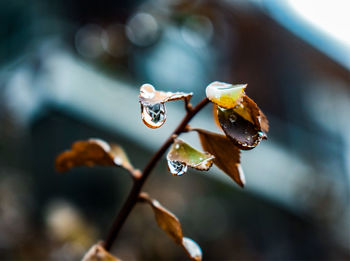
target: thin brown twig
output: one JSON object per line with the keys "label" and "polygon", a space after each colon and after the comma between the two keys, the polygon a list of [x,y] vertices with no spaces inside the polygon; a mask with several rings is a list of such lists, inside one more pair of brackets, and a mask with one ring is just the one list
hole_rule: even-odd
{"label": "thin brown twig", "polygon": [[186,108],[188,108],[187,113],[179,125],[159,149],[152,157],[144,169],[142,173],[139,177],[134,179],[133,185],[128,197],[125,202],[113,223],[111,228],[104,243],[104,248],[108,251],[117,237],[122,227],[130,213],[138,201],[141,190],[144,184],[152,171],[160,159],[172,143],[174,138],[186,130],[188,124],[191,119],[204,107],[209,103],[209,99],[205,98],[200,102],[193,108],[188,105],[187,103]]}

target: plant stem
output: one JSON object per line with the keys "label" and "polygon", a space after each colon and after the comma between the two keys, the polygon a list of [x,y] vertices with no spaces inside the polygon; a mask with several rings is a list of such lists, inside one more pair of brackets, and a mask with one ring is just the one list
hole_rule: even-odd
{"label": "plant stem", "polygon": [[127,218],[137,202],[142,188],[150,174],[158,162],[169,147],[173,142],[174,138],[183,132],[186,131],[187,125],[192,118],[206,105],[209,103],[209,99],[205,98],[200,102],[192,109],[188,110],[186,115],[178,126],[170,136],[163,144],[159,149],[152,157],[144,169],[141,176],[135,179],[131,190],[128,197],[125,202],[110,229],[107,237],[104,243],[104,248],[108,251],[111,247]]}

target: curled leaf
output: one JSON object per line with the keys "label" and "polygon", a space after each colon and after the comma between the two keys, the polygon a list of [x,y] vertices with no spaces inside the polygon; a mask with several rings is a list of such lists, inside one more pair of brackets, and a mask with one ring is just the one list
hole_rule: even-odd
{"label": "curled leaf", "polygon": [[254,101],[246,95],[244,95],[243,98],[242,102],[237,106],[233,108],[236,113],[237,113],[245,119],[249,121],[254,125],[257,130],[262,131],[266,134],[268,131],[269,126],[268,125],[268,121],[266,117]]}
{"label": "curled leaf", "polygon": [[267,118],[259,108],[255,102],[246,95],[244,91],[247,85],[245,84],[235,85],[219,82],[214,82],[207,86],[206,92],[208,99],[217,105],[217,113],[214,113],[214,118],[215,122],[219,121],[221,127],[227,136],[240,148],[246,150],[251,149],[258,145],[261,140],[267,138],[266,134],[269,128]]}
{"label": "curled leaf", "polygon": [[187,104],[191,98],[193,94],[192,93],[174,92],[176,93],[170,92],[156,91],[152,85],[148,84],[143,84],[140,89],[139,101],[141,105],[141,113],[142,119],[146,126],[150,128],[157,128],[161,127],[164,123],[166,119],[166,109],[164,103],[170,101],[183,99]]}
{"label": "curled leaf", "polygon": [[182,246],[191,260],[198,261],[202,260],[202,252],[198,244],[189,238],[183,236],[181,225],[179,221],[176,216],[162,206],[157,200],[150,198],[147,193],[141,193],[139,198],[141,202],[145,202],[149,204],[152,208],[155,216],[156,221],[159,227],[171,237],[178,245]]}
{"label": "curled leaf", "polygon": [[214,164],[232,178],[236,183],[242,187],[244,187],[245,183],[245,177],[242,169],[240,163],[240,150],[233,144],[229,140],[225,135],[218,134],[204,130],[200,129],[195,129],[198,133],[200,140],[202,146],[204,150],[210,153],[215,156]]}
{"label": "curled leaf", "polygon": [[108,252],[99,244],[96,244],[92,246],[84,256],[82,260],[83,261],[120,261],[120,259],[116,257],[115,257]]}
{"label": "curled leaf", "polygon": [[223,109],[218,106],[218,118],[222,129],[225,133],[227,137],[229,137],[232,142],[241,149],[246,150],[252,149],[258,145],[265,135],[264,133],[258,130],[254,124],[249,121],[245,119],[240,115],[233,109]]}
{"label": "curled leaf", "polygon": [[201,249],[198,244],[191,239],[186,237],[184,237],[183,240],[182,245],[188,255],[191,259],[192,260],[198,261],[202,260],[202,253]]}
{"label": "curled leaf", "polygon": [[77,141],[72,145],[72,149],[64,152],[58,155],[56,159],[55,165],[58,172],[63,172],[67,171],[72,168],[78,166],[92,166],[96,165],[107,166],[115,166],[122,167],[126,169],[130,172],[134,172],[134,170],[122,148],[118,145],[114,144],[110,144],[102,140],[98,139],[91,139],[84,141]]}
{"label": "curled leaf", "polygon": [[167,156],[169,170],[170,170],[171,174],[176,175],[181,175],[185,173],[187,169],[187,166],[194,168],[198,170],[209,170],[213,163],[215,157],[207,152],[203,153],[195,149],[183,141],[179,139],[175,139],[173,143]]}
{"label": "curled leaf", "polygon": [[221,107],[227,109],[232,108],[241,103],[242,99],[245,94],[244,91],[247,85],[248,84],[240,84],[234,85],[226,83],[215,81],[208,85],[206,89],[206,95],[209,100]]}

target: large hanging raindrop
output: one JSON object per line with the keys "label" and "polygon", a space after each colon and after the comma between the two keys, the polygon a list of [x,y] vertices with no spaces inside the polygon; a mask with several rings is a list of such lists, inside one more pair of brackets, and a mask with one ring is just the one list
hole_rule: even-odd
{"label": "large hanging raindrop", "polygon": [[142,121],[150,128],[157,128],[161,127],[164,123],[166,119],[166,109],[164,104],[162,103],[156,103],[158,104],[142,105],[141,104]]}

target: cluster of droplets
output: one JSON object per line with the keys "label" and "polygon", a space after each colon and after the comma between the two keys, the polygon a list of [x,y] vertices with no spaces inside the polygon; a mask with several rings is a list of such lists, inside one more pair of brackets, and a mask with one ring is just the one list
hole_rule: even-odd
{"label": "cluster of droplets", "polygon": [[163,125],[166,119],[166,112],[165,105],[162,103],[156,103],[158,104],[142,105],[142,118],[145,124],[149,127],[154,128],[158,128]]}
{"label": "cluster of droplets", "polygon": [[169,170],[172,175],[180,176],[186,173],[188,168],[187,165],[182,163],[178,161],[174,161],[168,160],[168,166]]}

